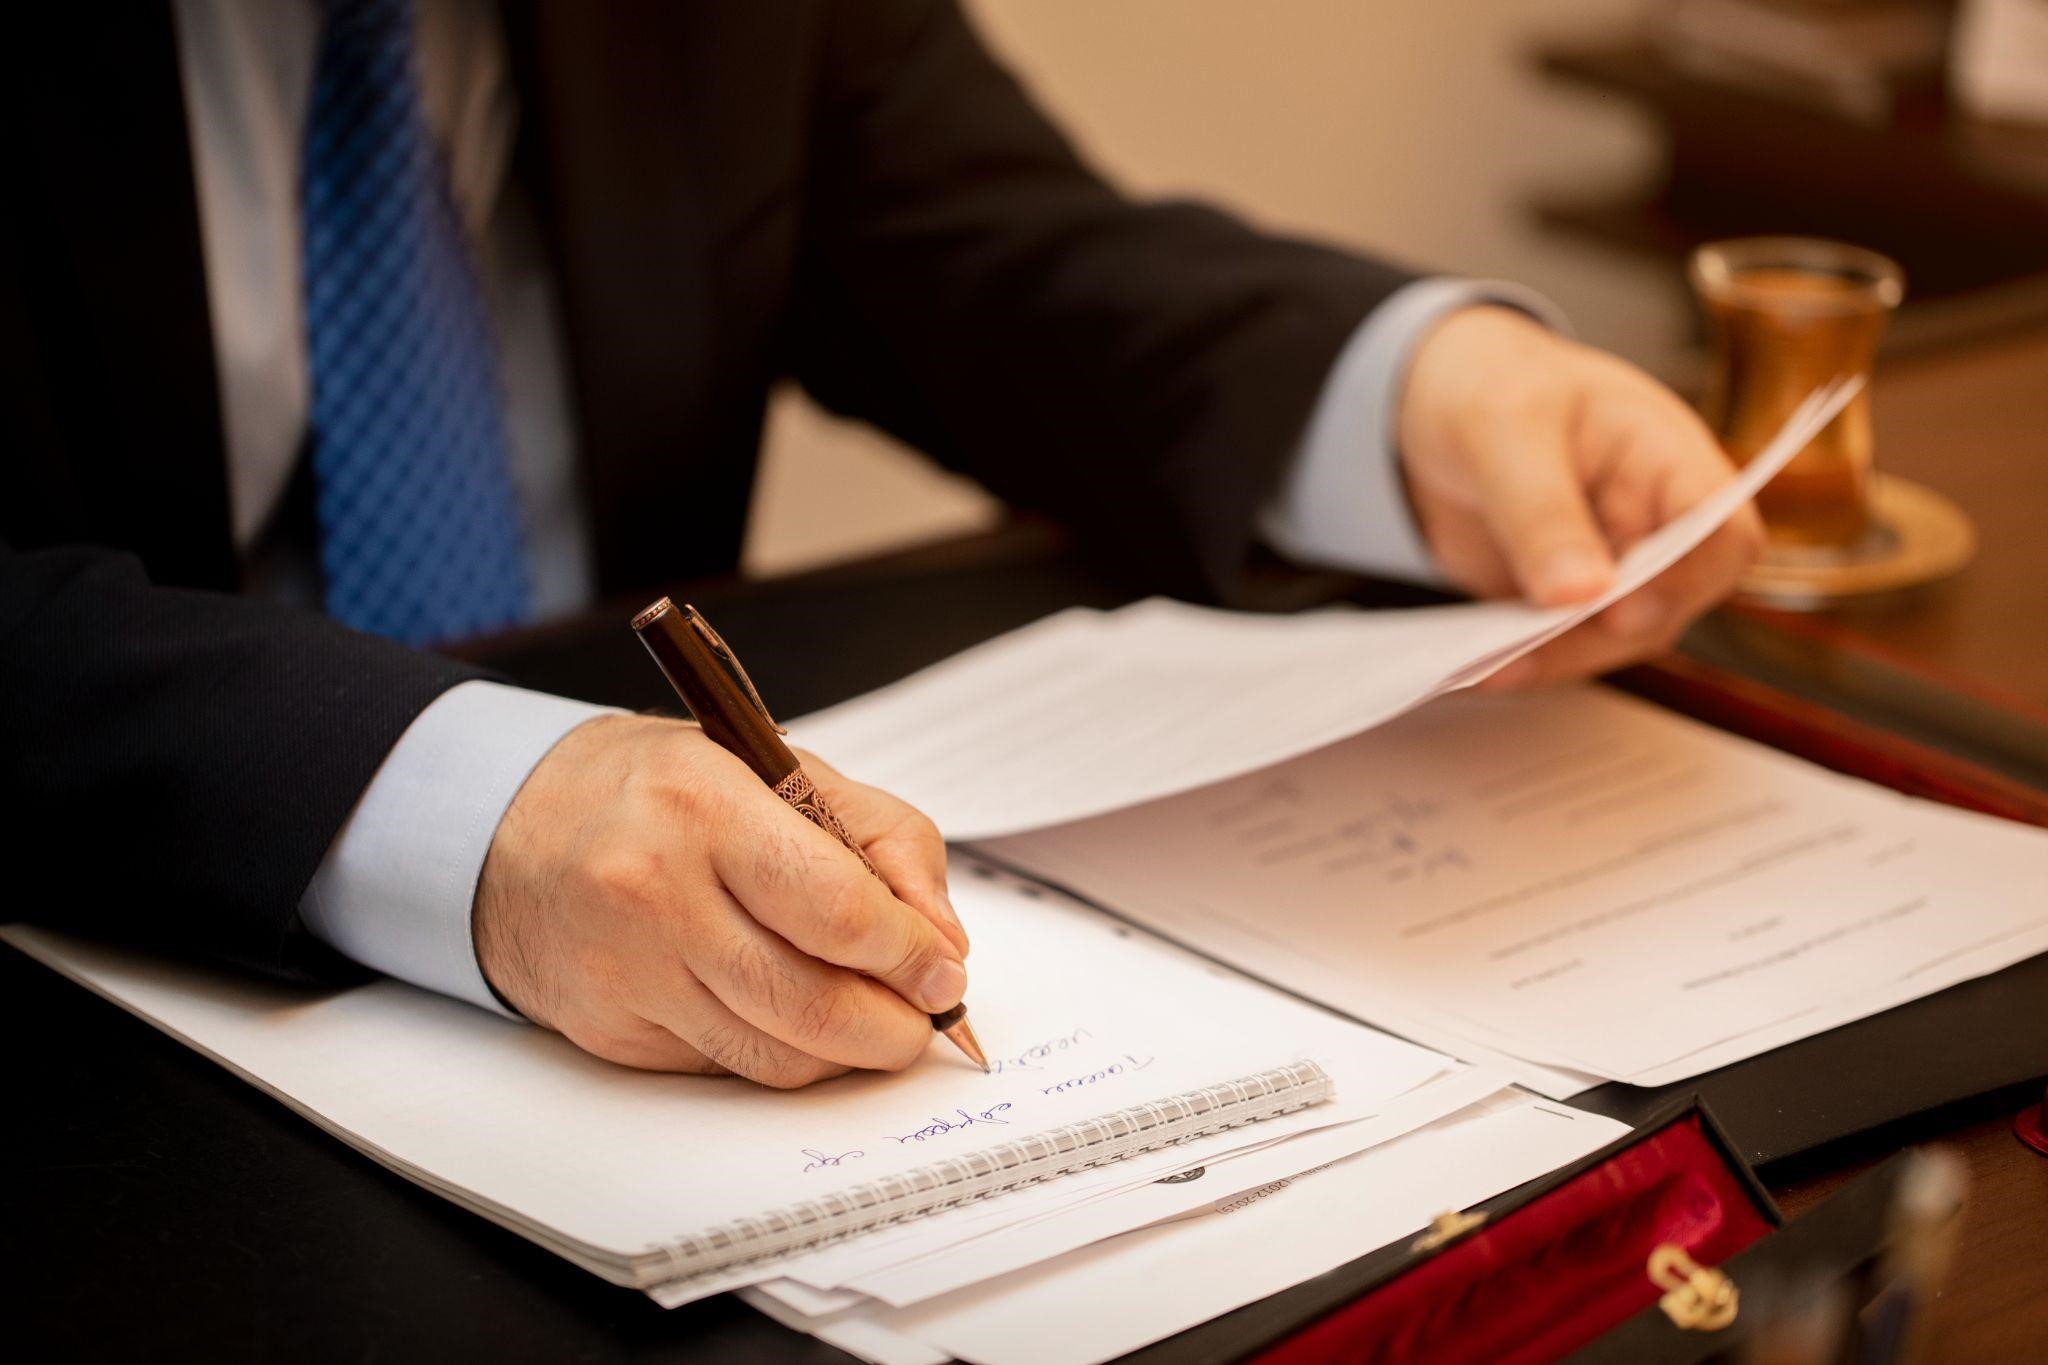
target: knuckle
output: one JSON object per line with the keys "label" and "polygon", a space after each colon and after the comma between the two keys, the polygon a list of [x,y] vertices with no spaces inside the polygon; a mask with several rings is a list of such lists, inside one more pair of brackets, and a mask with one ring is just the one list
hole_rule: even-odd
{"label": "knuckle", "polygon": [[787,1047],[764,1047],[759,1049],[758,1070],[751,1077],[770,1088],[786,1090],[801,1088],[829,1075],[838,1074],[845,1069]]}
{"label": "knuckle", "polygon": [[717,769],[706,762],[705,739],[694,728],[675,726],[667,728],[650,751],[650,760],[635,765],[628,779],[629,792],[653,807],[658,816],[698,816],[715,807],[719,787]]}
{"label": "knuckle", "polygon": [[779,822],[763,821],[760,828],[731,828],[725,836],[741,843],[751,863],[751,877],[754,884],[770,895],[787,892],[798,882],[808,861],[793,833]]}
{"label": "knuckle", "polygon": [[887,978],[892,981],[916,983],[922,982],[929,971],[935,966],[941,955],[935,930],[930,935],[913,933],[910,937],[905,950],[895,969]]}
{"label": "knuckle", "polygon": [[763,1059],[756,1070],[742,1073],[759,1083],[772,1089],[787,1090],[800,1088],[816,1078],[809,1070],[780,1056],[771,1056]]}
{"label": "knuckle", "polygon": [[701,1026],[689,1041],[709,1060],[735,1074],[760,1083],[773,1085],[781,1072],[783,1050],[773,1047],[761,1036],[726,1023],[715,1022]]}
{"label": "knuckle", "polygon": [[847,877],[842,876],[814,889],[811,904],[821,941],[838,951],[852,950],[867,941],[876,926],[869,888]]}
{"label": "knuckle", "polygon": [[789,1019],[793,1034],[792,1041],[810,1050],[824,1048],[842,1052],[847,1044],[865,1033],[865,1003],[853,988],[843,985],[835,985],[808,993],[798,1002]]}
{"label": "knuckle", "polygon": [[904,822],[904,829],[915,842],[940,850],[942,859],[944,842],[942,834],[935,822],[921,811],[911,808]]}
{"label": "knuckle", "polygon": [[645,846],[623,843],[614,845],[592,856],[583,869],[583,880],[601,903],[629,906],[644,906],[656,901],[665,878],[659,852]]}
{"label": "knuckle", "polygon": [[730,947],[725,965],[726,976],[743,997],[757,1004],[773,1017],[782,1018],[789,1014],[795,984],[788,965],[772,947],[763,943],[742,939]]}

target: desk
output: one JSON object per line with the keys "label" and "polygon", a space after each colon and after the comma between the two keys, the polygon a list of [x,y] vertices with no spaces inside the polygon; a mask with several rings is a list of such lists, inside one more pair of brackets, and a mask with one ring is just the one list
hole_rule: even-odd
{"label": "desk", "polygon": [[[505,1360],[752,1360],[845,1360],[827,1346],[780,1332],[729,1297],[666,1314],[417,1189],[342,1146],[186,1048],[11,953],[0,950],[0,999],[14,1048],[10,1178],[5,1195],[17,1335],[34,1359],[342,1360],[492,1357]],[[884,682],[985,635],[1066,604],[1120,598],[1029,527],[796,581],[692,586],[778,707],[792,714]],[[1765,1173],[1795,1209],[1906,1136],[1955,1139],[1981,1178],[1957,1278],[1938,1323],[1957,1359],[2018,1359],[2021,1345],[2048,1340],[2048,1296],[2037,1292],[2039,1231],[2048,1225],[2048,1163],[2023,1150],[2008,1131],[2011,1098],[1936,1114],[1913,1128],[1802,1157],[1800,1168]],[[500,641],[488,652],[522,680],[632,706],[666,704],[665,688],[626,629],[624,609]],[[859,644],[833,647],[829,672],[802,643],[825,621],[854,617],[928,622],[921,634],[858,632]]]}
{"label": "desk", "polygon": [[[1989,1362],[2038,1360],[2048,1342],[2048,1261],[2043,1260],[2043,1236],[2048,1233],[2048,1160],[2026,1148],[2013,1136],[2010,1113],[2001,1111],[1975,1121],[1936,1121],[1914,1137],[1942,1144],[1962,1156],[1969,1173],[1969,1199],[1963,1212],[1955,1270],[1931,1313],[1930,1362]],[[1787,1215],[1796,1217],[1881,1159],[1873,1154],[1852,1159],[1832,1158],[1825,1173],[1766,1181]],[[1897,1134],[1886,1145],[1900,1143]]]}
{"label": "desk", "polygon": [[1879,361],[1871,397],[1879,467],[1938,489],[1958,503],[1975,522],[1980,544],[1976,559],[1954,578],[1905,594],[1852,602],[1821,616],[1798,620],[1781,613],[1757,613],[1760,619],[1825,640],[1833,652],[1887,657],[1939,675],[1946,685],[1993,698],[2048,721],[2048,574],[2041,528],[2048,525],[2048,325],[1937,350],[1921,351]]}
{"label": "desk", "polygon": [[1724,611],[1695,629],[1687,647],[1701,657],[1887,729],[1963,755],[2041,790],[2048,790],[2048,603],[2041,531],[2048,520],[2048,329],[2038,327],[1880,359],[1872,398],[1879,467],[1930,485],[1955,500],[1977,525],[1979,554],[1959,575],[1904,593],[1848,602],[1826,613],[1806,615],[1747,608]]}

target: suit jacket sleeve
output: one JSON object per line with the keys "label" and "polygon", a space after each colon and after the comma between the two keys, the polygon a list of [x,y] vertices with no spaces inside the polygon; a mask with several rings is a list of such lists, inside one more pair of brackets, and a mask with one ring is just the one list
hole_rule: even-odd
{"label": "suit jacket sleeve", "polygon": [[63,928],[230,960],[286,977],[337,978],[357,971],[305,931],[294,910],[332,840],[384,758],[416,715],[447,687],[478,674],[472,669],[343,629],[317,615],[221,594],[152,586],[135,558],[110,551],[72,546],[19,552],[0,540],[0,735],[16,915]]}
{"label": "suit jacket sleeve", "polygon": [[1336,356],[1367,313],[1413,276],[1332,250],[1258,233],[1217,210],[1190,203],[1132,204],[1088,169],[1013,79],[989,57],[950,0],[896,0],[833,8],[824,43],[793,345],[793,369],[817,399],[836,410],[873,421],[1021,506],[1057,515],[1093,544],[1171,588],[1234,595],[1259,509],[1276,488]]}

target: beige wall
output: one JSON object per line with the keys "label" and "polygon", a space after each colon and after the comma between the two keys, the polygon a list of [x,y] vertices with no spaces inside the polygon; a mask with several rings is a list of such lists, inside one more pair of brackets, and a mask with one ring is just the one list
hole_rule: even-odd
{"label": "beige wall", "polygon": [[[1646,173],[1656,149],[1632,111],[1546,85],[1524,60],[1533,36],[1629,23],[1639,0],[968,0],[987,37],[1105,170],[1137,193],[1197,194],[1226,202],[1268,226],[1303,232],[1436,269],[1522,279],[1566,306],[1580,335],[1664,368],[1681,348],[1685,316],[1661,269],[1533,231],[1524,202],[1535,190],[1594,189]],[[750,572],[775,573],[987,525],[996,511],[983,493],[864,429],[832,420],[790,394],[776,406],[745,559]]]}

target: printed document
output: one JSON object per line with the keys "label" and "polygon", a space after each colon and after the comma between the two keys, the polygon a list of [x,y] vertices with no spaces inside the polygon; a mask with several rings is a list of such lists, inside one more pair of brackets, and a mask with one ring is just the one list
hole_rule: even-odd
{"label": "printed document", "polygon": [[[1446,1049],[1652,1085],[1676,1081],[2048,950],[2048,833],[1918,800],[1836,774],[1597,686],[1516,695],[1463,694],[1276,767],[1119,812],[988,843],[994,857],[1110,906],[1140,923],[1314,999]],[[1569,1092],[1533,1068],[1513,1067],[1532,1087]]]}

